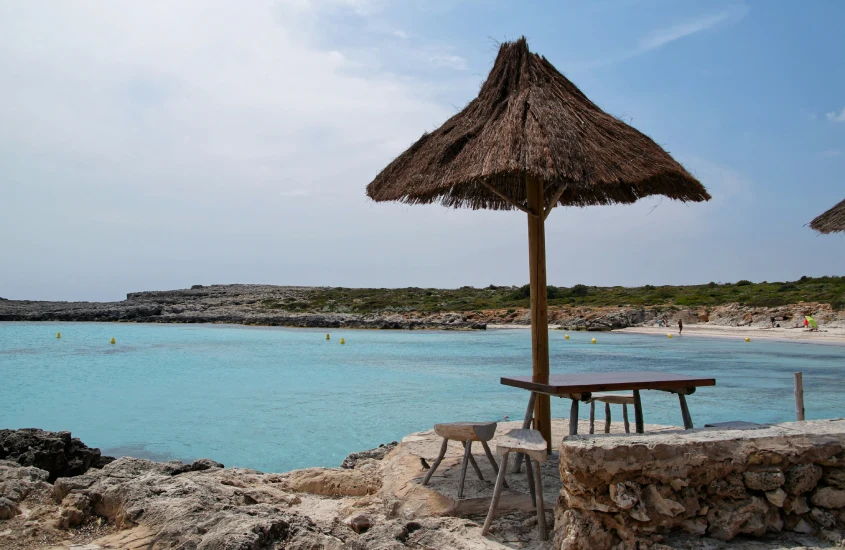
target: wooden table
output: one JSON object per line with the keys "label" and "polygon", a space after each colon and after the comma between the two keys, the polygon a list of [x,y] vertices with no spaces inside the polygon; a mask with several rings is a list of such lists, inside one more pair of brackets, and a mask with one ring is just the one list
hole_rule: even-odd
{"label": "wooden table", "polygon": [[570,435],[577,435],[579,401],[588,401],[594,392],[633,390],[635,415],[636,433],[643,433],[643,417],[640,396],[640,390],[657,390],[678,394],[685,429],[692,429],[693,425],[686,401],[685,396],[694,393],[698,386],[715,386],[715,379],[694,377],[670,373],[645,371],[634,372],[618,372],[563,374],[550,375],[547,383],[534,382],[531,376],[501,377],[501,384],[528,390],[531,394],[523,425],[524,430],[529,428],[533,419],[534,403],[538,394],[544,394],[572,400],[570,412]]}

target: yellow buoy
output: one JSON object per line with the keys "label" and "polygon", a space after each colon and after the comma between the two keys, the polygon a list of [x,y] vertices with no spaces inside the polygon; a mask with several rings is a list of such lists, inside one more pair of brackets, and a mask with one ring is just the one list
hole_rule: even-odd
{"label": "yellow buoy", "polygon": [[326,340],[330,340],[330,334],[327,333],[326,336],[325,340],[326,338]]}
{"label": "yellow buoy", "polygon": [[566,341],[567,340],[571,339],[570,338],[570,337],[567,333],[565,336]]}
{"label": "yellow buoy", "polygon": [[595,338],[592,338],[591,342],[592,344],[596,344],[597,342]]}
{"label": "yellow buoy", "polygon": [[342,338],[341,337],[340,344],[345,344],[345,340],[346,339]]}
{"label": "yellow buoy", "polygon": [[57,332],[56,338],[61,338],[61,333],[59,332]]}
{"label": "yellow buoy", "polygon": [[746,337],[745,340],[745,342],[749,342],[752,340],[748,337]]}
{"label": "yellow buoy", "polygon": [[673,337],[673,334],[669,333],[667,333],[667,337],[670,339],[674,338]]}
{"label": "yellow buoy", "polygon": [[111,344],[115,344],[116,343],[115,338],[112,338],[110,342]]}

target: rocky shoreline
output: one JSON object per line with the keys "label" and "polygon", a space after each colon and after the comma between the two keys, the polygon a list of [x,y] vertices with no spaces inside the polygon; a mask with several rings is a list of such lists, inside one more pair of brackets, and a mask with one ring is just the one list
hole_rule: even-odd
{"label": "rocky shoreline", "polygon": [[[295,303],[313,289],[306,287],[291,287],[267,285],[196,285],[191,289],[129,293],[126,300],[118,302],[65,302],[0,300],[0,321],[75,321],[98,322],[189,323],[217,323],[314,328],[482,330],[490,326],[530,324],[530,311],[524,308],[429,313],[418,311],[400,311],[401,304],[370,314],[345,313],[330,311],[288,311],[278,304]],[[812,315],[825,327],[845,327],[845,311],[834,310],[829,304],[804,302],[775,308],[742,306],[735,303],[712,307],[687,308],[669,305],[644,307],[554,306],[549,308],[549,320],[552,325],[571,330],[604,331],[654,324],[657,319],[665,319],[674,326],[681,319],[686,325],[701,324],[718,326],[767,327],[772,317],[785,326],[790,326],[807,315]]]}

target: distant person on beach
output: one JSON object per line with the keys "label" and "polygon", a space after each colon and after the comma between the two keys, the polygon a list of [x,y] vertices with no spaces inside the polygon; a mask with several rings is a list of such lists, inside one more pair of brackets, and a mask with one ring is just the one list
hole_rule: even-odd
{"label": "distant person on beach", "polygon": [[807,319],[805,318],[803,322],[804,329],[809,327],[809,323]]}
{"label": "distant person on beach", "polygon": [[773,315],[770,319],[772,327],[773,328],[775,328],[775,318]]}
{"label": "distant person on beach", "polygon": [[681,319],[679,319],[678,322],[679,332],[679,336],[681,335],[683,328],[683,323]]}

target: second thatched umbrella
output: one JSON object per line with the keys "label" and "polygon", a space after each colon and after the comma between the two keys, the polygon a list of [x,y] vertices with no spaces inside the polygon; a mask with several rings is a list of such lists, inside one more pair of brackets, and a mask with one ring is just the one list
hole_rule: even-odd
{"label": "second thatched umbrella", "polygon": [[[548,331],[544,220],[556,205],[582,206],[634,202],[641,198],[657,194],[683,201],[704,201],[711,198],[704,187],[654,141],[623,122],[602,111],[544,58],[529,51],[525,38],[502,45],[494,65],[477,98],[433,132],[427,133],[386,167],[367,187],[367,195],[375,201],[399,201],[411,204],[439,202],[444,206],[500,210],[519,209],[527,214],[528,224],[533,371],[534,382],[547,383],[549,374]],[[548,395],[536,399],[535,426],[551,446],[550,405]]]}
{"label": "second thatched umbrella", "polygon": [[845,232],[845,199],[829,210],[818,216],[809,223],[810,227],[815,230],[825,234],[836,232]]}

